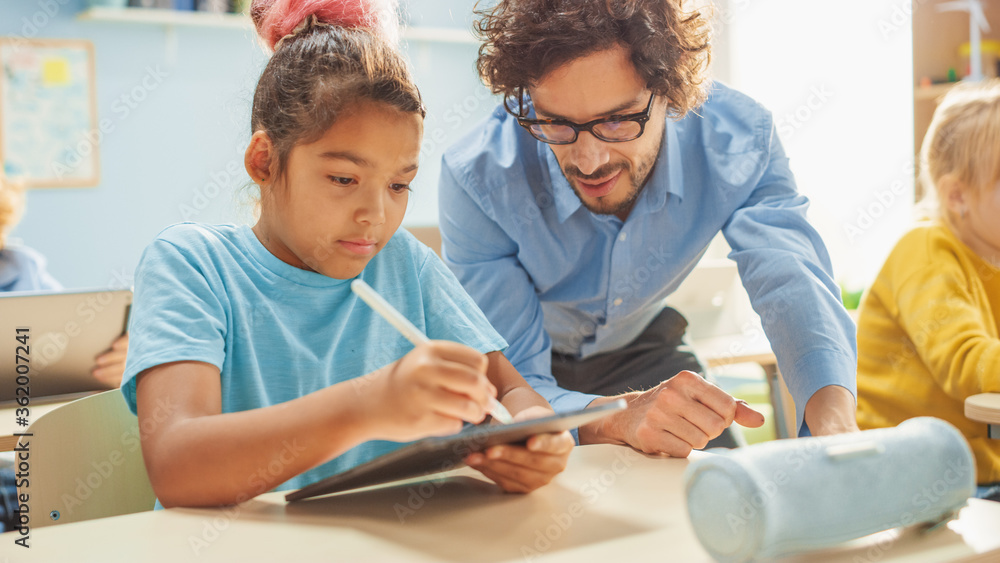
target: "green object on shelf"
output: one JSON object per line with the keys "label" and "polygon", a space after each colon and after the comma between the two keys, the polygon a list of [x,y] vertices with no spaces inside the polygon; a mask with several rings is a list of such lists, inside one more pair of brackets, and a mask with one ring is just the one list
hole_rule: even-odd
{"label": "green object on shelf", "polygon": [[956,69],[953,67],[949,67],[947,77],[948,75],[948,82],[957,82],[958,80]]}
{"label": "green object on shelf", "polygon": [[849,291],[842,286],[841,291],[842,301],[846,309],[850,310],[854,310],[858,308],[863,294],[863,290]]}

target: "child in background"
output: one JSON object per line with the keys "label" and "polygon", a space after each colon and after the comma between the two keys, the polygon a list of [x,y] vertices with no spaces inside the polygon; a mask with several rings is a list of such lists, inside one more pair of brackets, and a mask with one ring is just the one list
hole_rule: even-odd
{"label": "child in background", "polygon": [[[46,259],[35,250],[21,245],[10,247],[6,245],[6,237],[17,224],[23,214],[25,205],[24,188],[21,183],[6,180],[0,175],[0,293],[30,291],[60,290],[64,287],[45,270]],[[110,388],[119,387],[123,375],[128,345],[128,334],[120,337],[105,351],[96,357],[91,373],[95,379]],[[0,162],[0,170],[4,169]]]}
{"label": "child in background", "polygon": [[[45,270],[45,258],[33,249],[23,246],[7,247],[7,236],[23,216],[25,201],[23,185],[6,179],[0,174],[0,294],[11,292],[63,289],[61,285]],[[96,358],[92,374],[99,381],[110,387],[119,386],[124,369],[129,336],[125,335],[116,340],[110,349]],[[12,460],[4,459],[0,461],[0,532],[10,531],[17,525],[17,517],[14,511],[18,508],[15,474]],[[0,171],[4,167],[0,161]]]}
{"label": "child in background", "polygon": [[6,180],[0,175],[0,292],[47,290],[63,289],[61,285],[46,271],[44,257],[32,249],[23,246],[13,247],[6,247],[6,237],[19,221],[24,211],[24,189],[22,184]]}
{"label": "child in background", "polygon": [[[138,267],[130,327],[132,341],[122,391],[143,428],[142,445],[149,477],[163,506],[219,505],[242,501],[269,490],[299,488],[398,448],[401,442],[459,431],[464,421],[479,422],[485,419],[489,396],[495,395],[518,420],[553,413],[547,403],[527,385],[499,350],[507,346],[437,256],[400,227],[417,167],[424,114],[421,98],[399,53],[383,37],[396,27],[390,5],[371,0],[255,0],[250,11],[263,41],[275,51],[257,84],[251,118],[252,137],[245,155],[246,169],[261,191],[259,220],[254,227],[183,224],[165,229],[144,253]],[[532,437],[525,446],[500,446],[465,460],[507,491],[526,492],[545,484],[564,468],[573,440],[568,432]],[[350,291],[350,281],[362,278],[434,341],[415,348]]]}
{"label": "child in background", "polygon": [[964,400],[971,395],[1000,391],[1000,179],[1000,80],[982,83],[958,85],[948,93],[936,111],[921,150],[921,174],[928,193],[931,220],[914,228],[899,241],[863,300],[858,321],[858,423],[862,429],[894,426],[910,417],[931,416],[942,418],[960,429],[970,444],[977,461],[978,496],[1000,501],[1000,440],[989,440],[986,425],[964,417]]}

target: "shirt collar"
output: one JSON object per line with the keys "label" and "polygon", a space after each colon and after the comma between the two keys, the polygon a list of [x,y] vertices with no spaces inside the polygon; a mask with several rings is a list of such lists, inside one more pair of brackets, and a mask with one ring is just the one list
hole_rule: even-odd
{"label": "shirt collar", "polygon": [[666,203],[668,193],[682,200],[684,195],[683,182],[683,171],[677,129],[677,122],[668,118],[665,125],[664,140],[654,168],[645,188],[648,212],[658,212]]}
{"label": "shirt collar", "polygon": [[[676,122],[668,118],[665,125],[664,141],[650,177],[636,207],[644,206],[649,213],[662,209],[666,202],[668,193],[683,199],[682,169]],[[561,224],[582,207],[582,203],[565,177],[551,148],[544,143],[535,141],[541,162],[546,164],[558,218]]]}
{"label": "shirt collar", "polygon": [[249,225],[240,225],[238,229],[239,236],[242,240],[244,247],[255,261],[272,273],[284,279],[304,286],[322,288],[328,288],[339,286],[343,289],[348,289],[348,283],[354,279],[340,279],[329,277],[323,274],[298,268],[287,263],[271,253],[257,237]]}
{"label": "shirt collar", "polygon": [[539,141],[535,141],[539,156],[540,162],[544,162],[547,170],[559,221],[563,223],[581,207],[582,203],[566,179],[552,150],[548,145]]}

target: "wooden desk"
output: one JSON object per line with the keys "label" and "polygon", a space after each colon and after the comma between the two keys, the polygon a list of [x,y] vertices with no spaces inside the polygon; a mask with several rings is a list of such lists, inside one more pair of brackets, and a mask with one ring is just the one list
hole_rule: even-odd
{"label": "wooden desk", "polygon": [[[569,468],[550,485],[528,495],[506,495],[467,468],[449,473],[447,479],[411,482],[286,505],[282,493],[271,493],[229,509],[172,509],[37,529],[30,532],[31,549],[13,546],[14,534],[0,534],[0,553],[8,554],[12,561],[98,561],[102,563],[144,561],[392,561],[499,562],[503,561],[584,562],[649,561],[710,562],[688,523],[680,478],[689,460],[647,457],[619,445],[578,446],[571,456]],[[1000,503],[973,500],[958,520],[927,535],[889,533],[871,537],[858,546],[791,560],[798,562],[878,561],[885,562],[1000,561]],[[693,456],[713,455],[694,451]]]}

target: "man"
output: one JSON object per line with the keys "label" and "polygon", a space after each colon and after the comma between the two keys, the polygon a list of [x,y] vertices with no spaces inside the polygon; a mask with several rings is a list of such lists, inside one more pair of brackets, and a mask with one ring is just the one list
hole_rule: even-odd
{"label": "man", "polygon": [[505,96],[505,103],[444,156],[440,190],[440,217],[445,260],[509,344],[509,360],[558,411],[625,397],[630,407],[625,412],[579,429],[579,443],[627,443],[640,450],[684,456],[722,433],[732,422],[759,427],[762,417],[692,372],[701,371],[698,362],[683,346],[684,318],[661,303],[690,272],[718,231],[725,235],[754,308],[758,312],[796,404],[800,434],[829,434],[854,430],[856,350],[853,323],[842,306],[824,245],[806,219],[807,199],[798,193],[770,114],[751,99],[721,85],[709,86],[705,71],[709,55],[708,28],[704,14],[681,12],[679,0],[501,0],[477,23],[484,40],[477,67],[493,91]]}

